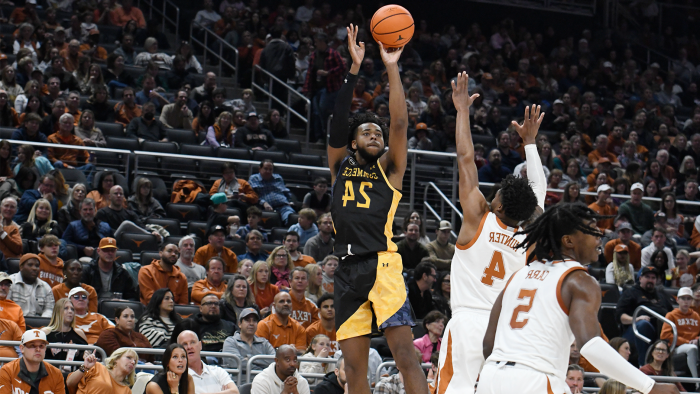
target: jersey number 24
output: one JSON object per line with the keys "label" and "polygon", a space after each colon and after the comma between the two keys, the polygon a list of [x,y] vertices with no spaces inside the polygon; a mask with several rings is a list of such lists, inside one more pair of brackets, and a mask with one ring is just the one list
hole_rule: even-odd
{"label": "jersey number 24", "polygon": [[[372,188],[372,182],[360,182],[359,192],[362,196],[364,198],[364,202],[357,201],[356,204],[358,208],[369,208],[370,204],[370,198],[366,193],[364,189],[366,188]],[[347,180],[345,184],[345,192],[342,198],[343,203],[343,207],[345,207],[348,201],[354,201],[356,200],[352,182],[353,181]]]}

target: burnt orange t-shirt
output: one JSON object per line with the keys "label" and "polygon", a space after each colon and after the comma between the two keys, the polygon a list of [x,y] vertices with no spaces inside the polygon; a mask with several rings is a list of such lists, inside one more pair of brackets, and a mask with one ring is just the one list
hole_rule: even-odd
{"label": "burnt orange t-shirt", "polygon": [[[88,292],[88,311],[96,313],[98,308],[98,298],[97,294],[95,290],[92,286],[82,283],[79,285]],[[52,292],[54,296],[55,302],[63,298],[67,298],[70,290],[64,282],[52,287]]]}
{"label": "burnt orange t-shirt", "polygon": [[293,263],[295,267],[302,267],[302,268],[308,265],[309,264],[315,264],[316,262],[314,258],[310,256],[302,254],[300,254],[300,258],[298,260],[294,260]]}
{"label": "burnt orange t-shirt", "polygon": [[75,327],[82,329],[85,333],[87,338],[88,344],[92,345],[96,343],[101,332],[109,328],[114,328],[114,326],[103,314],[89,312],[84,316],[75,315]]}
{"label": "burnt orange t-shirt", "polygon": [[261,309],[265,308],[269,306],[273,303],[275,295],[280,292],[277,286],[270,283],[267,283],[264,289],[260,290],[256,285],[252,285],[255,299],[256,303]]}
{"label": "burnt orange t-shirt", "polygon": [[[0,340],[7,341],[20,341],[23,332],[18,325],[18,324],[13,321],[5,319],[0,319]],[[0,357],[10,357],[14,358],[18,357],[18,356],[13,346],[0,346]]]}
{"label": "burnt orange t-shirt", "polygon": [[328,355],[331,357],[340,349],[338,343],[336,339],[336,330],[334,327],[332,331],[327,331],[323,326],[320,319],[309,325],[306,329],[306,334],[307,344],[310,344],[313,339],[316,335],[323,334],[330,338],[331,342],[331,350]]}
{"label": "burnt orange t-shirt", "polygon": [[197,281],[194,283],[191,294],[191,300],[194,304],[199,305],[206,294],[212,293],[217,295],[221,299],[225,291],[227,284],[222,281],[219,286],[213,285],[209,280],[205,278]]}
{"label": "burnt orange t-shirt", "polygon": [[283,325],[278,318],[276,314],[272,314],[259,322],[255,335],[267,339],[274,349],[286,344],[295,346],[298,351],[304,352],[307,346],[306,341],[305,331],[301,324],[290,317],[288,320],[287,325]]}
{"label": "burnt orange t-shirt", "polygon": [[296,296],[290,292],[290,294],[292,301],[292,312],[290,316],[301,324],[305,329],[314,322],[319,320],[318,313],[318,309],[314,303],[306,298],[302,295],[301,300],[297,300]]}
{"label": "burnt orange t-shirt", "polygon": [[210,243],[201,247],[197,250],[193,259],[195,263],[204,266],[208,260],[214,257],[221,257],[224,261],[226,263],[225,272],[230,273],[235,273],[238,269],[238,262],[236,254],[227,247],[224,247],[220,255]]}
{"label": "burnt orange t-shirt", "polygon": [[40,271],[39,278],[49,284],[52,289],[55,286],[63,283],[63,261],[61,258],[57,257],[56,265],[53,265],[43,253],[38,254],[40,265]]}
{"label": "burnt orange t-shirt", "polygon": [[[617,207],[606,204],[602,206],[595,202],[591,204],[588,207],[600,215],[607,216],[615,216],[618,210]],[[612,218],[608,219],[604,219],[598,220],[596,224],[600,230],[614,230],[614,226],[613,219]]]}
{"label": "burnt orange t-shirt", "polygon": [[6,319],[17,323],[23,333],[27,329],[25,321],[21,307],[12,300],[0,300],[0,319]]}
{"label": "burnt orange t-shirt", "polygon": [[78,384],[77,389],[73,390],[68,389],[70,394],[101,394],[105,393],[118,394],[131,394],[131,390],[128,385],[123,385],[114,380],[109,373],[108,368],[98,362],[86,372]]}

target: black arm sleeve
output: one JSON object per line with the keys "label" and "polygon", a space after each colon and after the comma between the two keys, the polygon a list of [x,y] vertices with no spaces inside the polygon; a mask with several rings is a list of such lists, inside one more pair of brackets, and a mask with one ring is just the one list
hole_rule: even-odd
{"label": "black arm sleeve", "polygon": [[333,117],[330,128],[330,134],[329,145],[333,148],[342,148],[347,145],[349,128],[349,124],[348,120],[350,107],[352,102],[353,92],[358,76],[350,73],[348,73],[343,84],[340,89],[337,97],[333,113]]}

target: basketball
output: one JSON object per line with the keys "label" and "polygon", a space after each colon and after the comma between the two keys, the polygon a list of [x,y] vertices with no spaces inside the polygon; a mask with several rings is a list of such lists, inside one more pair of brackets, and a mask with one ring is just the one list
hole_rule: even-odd
{"label": "basketball", "polygon": [[397,5],[386,5],[377,10],[373,16],[370,24],[373,37],[376,41],[381,42],[385,48],[395,48],[402,47],[410,41],[414,32],[414,21],[408,10],[401,6]]}

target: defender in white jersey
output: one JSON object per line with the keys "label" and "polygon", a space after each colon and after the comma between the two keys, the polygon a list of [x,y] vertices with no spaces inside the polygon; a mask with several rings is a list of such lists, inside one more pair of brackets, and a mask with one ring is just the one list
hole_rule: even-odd
{"label": "defender in white jersey", "polygon": [[[546,190],[546,181],[535,143],[538,129],[544,115],[538,107],[526,108],[523,125],[513,122],[513,126],[522,137],[527,157],[528,180],[510,175],[501,182],[502,186],[489,206],[480,190],[469,123],[469,107],[476,95],[470,97],[467,90],[467,76],[462,72],[453,86],[453,98],[457,111],[457,132],[456,136],[459,171],[460,201],[463,209],[464,217],[452,262],[450,275],[452,286],[451,301],[452,317],[445,330],[440,351],[438,376],[435,383],[435,392],[440,394],[473,393],[476,380],[484,360],[482,353],[482,341],[493,304],[513,273],[525,265],[526,252],[515,248],[524,240],[524,236],[514,235],[518,230],[518,224],[542,212]],[[498,162],[493,160],[489,165],[498,166]]]}
{"label": "defender in white jersey", "polygon": [[601,292],[597,281],[588,275],[583,265],[596,261],[601,250],[600,243],[601,232],[596,226],[596,220],[604,219],[584,204],[557,204],[524,229],[526,236],[522,248],[533,247],[528,257],[528,265],[513,275],[494,305],[483,344],[485,364],[481,372],[477,394],[546,393],[570,393],[565,381],[570,346],[574,341],[581,346],[581,354],[605,375],[643,393],[678,393],[674,384],[658,384],[627,362],[601,338],[597,314],[601,300]]}

